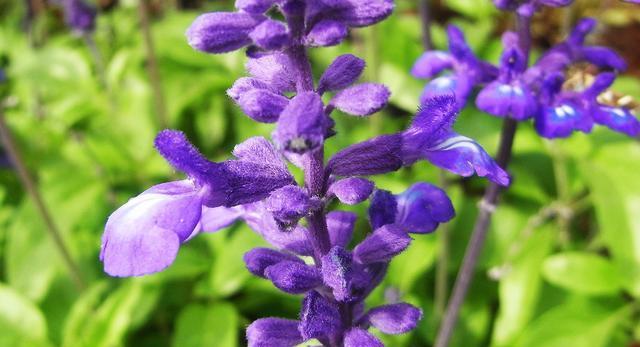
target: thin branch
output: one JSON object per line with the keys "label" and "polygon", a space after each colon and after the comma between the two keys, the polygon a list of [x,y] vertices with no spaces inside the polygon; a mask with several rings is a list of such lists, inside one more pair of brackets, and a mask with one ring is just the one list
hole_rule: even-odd
{"label": "thin branch", "polygon": [[154,101],[158,126],[165,129],[168,125],[168,121],[164,94],[162,88],[162,84],[158,66],[157,58],[152,35],[150,26],[148,0],[139,0],[139,15],[142,32],[147,58],[147,70],[150,80],[154,97]]}
{"label": "thin branch", "polygon": [[0,139],[16,170],[19,178],[22,184],[34,203],[46,227],[46,229],[52,239],[66,266],[70,275],[76,286],[80,291],[84,290],[86,286],[78,266],[73,259],[66,245],[60,232],[55,224],[47,207],[26,167],[9,129],[5,121],[2,108],[0,108]]}
{"label": "thin branch", "polygon": [[[486,239],[492,215],[495,209],[500,191],[500,186],[492,182],[487,189],[479,207],[480,210],[469,242],[466,249],[462,267],[456,279],[453,290],[453,293],[447,308],[444,319],[440,327],[436,341],[435,347],[444,347],[448,346],[458,318],[459,312],[468,291],[473,275],[476,264]],[[510,118],[506,118],[503,125],[498,153],[496,161],[500,167],[506,168],[510,160],[514,138],[517,127],[517,122]]]}

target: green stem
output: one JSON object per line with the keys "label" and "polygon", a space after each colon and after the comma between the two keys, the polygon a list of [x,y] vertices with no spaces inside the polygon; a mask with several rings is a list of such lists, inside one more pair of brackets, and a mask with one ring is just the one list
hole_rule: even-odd
{"label": "green stem", "polygon": [[37,210],[45,224],[45,229],[49,234],[53,241],[55,246],[63,260],[72,279],[77,288],[81,291],[85,289],[86,285],[82,277],[80,269],[73,259],[70,252],[65,244],[62,235],[56,225],[46,205],[25,165],[24,161],[12,136],[10,130],[5,121],[2,108],[0,108],[0,139],[4,148],[16,169],[18,177],[26,191],[33,201]]}

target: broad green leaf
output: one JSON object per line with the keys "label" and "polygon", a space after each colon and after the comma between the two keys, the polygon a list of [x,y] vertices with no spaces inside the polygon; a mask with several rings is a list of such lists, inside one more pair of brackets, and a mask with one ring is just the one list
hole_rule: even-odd
{"label": "broad green leaf", "polygon": [[393,259],[389,267],[387,278],[387,282],[400,290],[401,294],[409,291],[415,283],[419,277],[423,275],[434,263],[436,255],[436,239],[431,235],[416,235],[409,248]]}
{"label": "broad green leaf", "polygon": [[618,270],[612,262],[605,258],[598,255],[584,252],[567,252],[554,255],[545,260],[543,266],[543,274],[546,280],[553,284],[569,290],[584,294],[599,295],[612,295],[621,291],[624,280]]}
{"label": "broad green leaf", "polygon": [[516,343],[514,347],[565,347],[569,346],[592,347],[605,347],[623,320],[628,318],[630,311],[629,307],[614,309],[607,307],[602,307],[592,302],[579,298],[556,307],[543,314],[527,328],[522,336]]}
{"label": "broad green leaf", "polygon": [[[640,172],[640,147],[635,143],[624,141],[613,142],[609,139],[603,139],[608,142],[595,154],[594,158],[588,158],[582,163],[581,170],[589,173],[585,176],[592,192],[594,205],[600,233],[598,235],[608,248],[614,262],[627,280],[627,288],[636,296],[640,296],[640,223],[637,217],[640,213],[640,182],[637,178],[637,172]],[[606,134],[608,138],[620,138],[614,134]]]}
{"label": "broad green leaf", "polygon": [[391,93],[390,102],[408,112],[413,113],[416,111],[419,103],[419,97],[422,90],[423,83],[409,76],[407,71],[403,71],[394,65],[385,63],[380,67],[380,80],[385,81],[385,85],[390,89]]}
{"label": "broad green leaf", "polygon": [[76,305],[73,309],[65,330],[63,346],[68,347],[102,347],[123,346],[126,334],[135,329],[144,322],[155,305],[159,296],[159,287],[152,282],[146,282],[142,279],[132,279],[126,281],[118,288],[108,294],[104,301],[98,300],[104,292],[103,285],[98,284],[87,293]]}
{"label": "broad green leaf", "polygon": [[235,347],[239,345],[238,342],[239,317],[237,312],[233,305],[223,302],[215,302],[207,305],[193,304],[185,307],[178,316],[175,331],[172,342],[172,346],[177,347],[198,347],[205,346],[228,347]]}
{"label": "broad green leaf", "polygon": [[246,225],[242,224],[236,229],[213,235],[209,235],[211,243],[214,245],[214,255],[215,259],[208,278],[202,283],[198,290],[203,296],[226,297],[235,293],[240,289],[251,275],[246,269],[242,256],[251,249],[258,246],[265,246],[265,242],[256,233],[249,229]]}
{"label": "broad green leaf", "polygon": [[8,283],[25,297],[37,302],[45,296],[58,269],[60,262],[59,256],[50,236],[46,231],[46,227],[30,201],[24,200],[16,210],[14,218],[8,229],[6,247],[6,274]]}
{"label": "broad green leaf", "polygon": [[510,265],[505,276],[500,280],[499,289],[500,307],[493,332],[493,337],[492,341],[494,346],[511,346],[514,340],[524,329],[535,311],[542,285],[541,268],[541,263],[550,251],[552,246],[554,229],[546,227],[538,230],[527,240],[522,240],[525,244],[519,254]]}
{"label": "broad green leaf", "polygon": [[14,289],[4,284],[0,283],[0,346],[23,347],[33,347],[48,346],[47,337],[47,327],[45,319],[38,307]]}

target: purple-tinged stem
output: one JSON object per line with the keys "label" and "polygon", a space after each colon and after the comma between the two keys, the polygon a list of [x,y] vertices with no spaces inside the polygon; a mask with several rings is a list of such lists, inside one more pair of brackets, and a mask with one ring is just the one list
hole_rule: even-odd
{"label": "purple-tinged stem", "polygon": [[[500,186],[492,182],[487,189],[479,205],[480,210],[475,223],[471,238],[466,249],[461,269],[456,278],[451,298],[448,304],[444,319],[441,324],[436,341],[435,347],[444,347],[448,346],[451,337],[457,321],[459,312],[466,296],[474,273],[475,267],[486,238],[492,215],[495,209],[500,191]],[[517,122],[510,118],[506,118],[503,124],[501,138],[496,161],[501,167],[505,168],[510,160],[514,138],[517,127]]]}
{"label": "purple-tinged stem", "polygon": [[419,0],[419,10],[421,19],[422,29],[422,40],[423,46],[426,51],[433,49],[433,45],[431,35],[431,26],[432,20],[431,22],[430,5],[430,0]]}
{"label": "purple-tinged stem", "polygon": [[[297,43],[291,47],[286,52],[296,68],[298,75],[295,89],[298,93],[314,90],[314,81],[309,58],[306,49],[301,43],[301,39],[304,29],[304,20],[303,13],[289,14],[286,19],[293,38]],[[326,221],[325,208],[322,207],[314,211],[306,218],[309,241],[313,244],[316,267],[320,267],[322,257],[330,251],[331,245]],[[327,177],[324,168],[324,146],[308,154],[304,167],[305,184],[310,194],[321,199],[325,196],[327,188]],[[345,303],[338,303],[342,322],[345,330],[352,325],[353,315],[353,308],[351,304]],[[336,340],[320,341],[329,347],[341,347],[343,337],[339,336]],[[329,296],[329,300],[336,300]]]}
{"label": "purple-tinged stem", "polygon": [[17,172],[18,177],[27,192],[33,201],[37,210],[45,224],[47,232],[49,233],[68,270],[71,277],[78,290],[82,291],[87,287],[82,277],[80,269],[72,257],[64,241],[62,236],[53,219],[42,197],[39,192],[33,179],[29,173],[22,157],[15,143],[10,130],[5,121],[2,108],[0,106],[0,139],[5,150],[13,164]]}
{"label": "purple-tinged stem", "polygon": [[168,121],[165,101],[159,69],[150,26],[148,0],[140,0],[139,7],[139,15],[142,32],[147,58],[147,69],[149,77],[151,81],[152,90],[154,95],[154,102],[158,126],[163,129],[168,126]]}
{"label": "purple-tinged stem", "polygon": [[[500,186],[492,182],[487,189],[480,203],[479,211],[470,240],[465,251],[462,267],[458,273],[451,298],[448,304],[444,319],[440,326],[436,340],[435,347],[447,347],[451,338],[456,325],[460,309],[466,296],[472,279],[476,264],[484,244],[493,213],[496,207],[500,191]],[[513,144],[517,127],[517,121],[507,117],[504,121],[496,161],[499,166],[506,169],[511,157]],[[527,60],[529,56],[531,45],[531,35],[530,30],[531,18],[517,16],[516,27],[520,44]]]}

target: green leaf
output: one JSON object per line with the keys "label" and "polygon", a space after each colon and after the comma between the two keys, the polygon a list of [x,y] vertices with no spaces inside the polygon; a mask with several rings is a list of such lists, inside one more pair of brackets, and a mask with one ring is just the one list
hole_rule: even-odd
{"label": "green leaf", "polygon": [[592,192],[596,215],[599,227],[599,237],[609,249],[612,259],[627,279],[627,287],[636,297],[640,296],[640,223],[637,217],[640,213],[640,182],[637,178],[637,172],[640,172],[640,150],[635,142],[623,141],[613,142],[611,138],[621,138],[615,134],[607,134],[607,138],[601,139],[605,143],[594,156],[585,159],[580,170],[590,173],[586,176],[588,185]]}
{"label": "green leaf", "polygon": [[561,254],[553,255],[545,260],[543,266],[543,274],[546,280],[553,284],[568,290],[591,295],[602,295],[615,294],[621,291],[624,279],[612,262],[605,258],[594,254],[583,252],[566,252]]}
{"label": "green leaf", "polygon": [[526,243],[520,253],[512,263],[505,277],[500,280],[499,288],[500,308],[493,332],[493,342],[495,346],[511,346],[514,340],[524,329],[534,314],[539,297],[542,284],[541,263],[550,251],[553,241],[553,228],[546,227],[535,232]]}
{"label": "green leaf", "polygon": [[222,302],[217,302],[205,305],[192,304],[184,308],[180,313],[177,319],[175,333],[173,337],[172,346],[177,347],[198,347],[205,346],[228,347],[234,347],[238,346],[239,315],[233,305]]}
{"label": "green leaf", "polygon": [[601,307],[592,302],[579,298],[556,307],[545,313],[526,329],[522,337],[516,342],[515,347],[565,347],[569,346],[592,347],[605,347],[617,328],[624,319],[628,318],[630,311],[628,307],[613,309],[609,307]]}
{"label": "green leaf", "polygon": [[45,319],[43,315],[35,305],[17,291],[7,285],[0,283],[0,346],[23,347],[47,346],[47,327]]}
{"label": "green leaf", "polygon": [[496,13],[497,13],[496,9],[493,3],[489,1],[481,0],[450,0],[445,2],[446,6],[466,16],[474,18],[481,18],[488,17]]}
{"label": "green leaf", "polygon": [[146,282],[142,279],[133,279],[127,281],[107,296],[103,302],[99,300],[104,291],[104,284],[98,284],[84,295],[73,308],[66,326],[63,343],[63,347],[104,347],[121,346],[127,333],[137,328],[147,319],[149,314],[156,304],[161,289],[152,282]]}
{"label": "green leaf", "polygon": [[408,249],[393,259],[389,267],[386,281],[393,285],[403,293],[408,292],[420,276],[424,274],[434,263],[436,255],[436,238],[429,235],[417,235],[412,242]]}
{"label": "green leaf", "polygon": [[6,274],[8,283],[25,297],[37,302],[45,296],[57,271],[60,263],[57,252],[50,237],[46,232],[46,228],[39,215],[31,203],[25,200],[16,210],[13,222],[8,227],[6,247]]}
{"label": "green leaf", "polygon": [[249,228],[243,224],[236,229],[227,231],[228,237],[223,233],[219,233],[215,235],[210,235],[210,240],[214,247],[215,259],[209,275],[200,285],[197,290],[199,294],[209,297],[226,297],[232,295],[240,289],[251,275],[246,269],[242,256],[251,249],[258,246],[265,246],[265,241]]}

